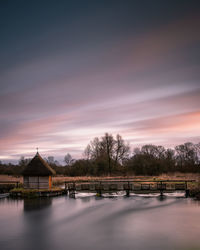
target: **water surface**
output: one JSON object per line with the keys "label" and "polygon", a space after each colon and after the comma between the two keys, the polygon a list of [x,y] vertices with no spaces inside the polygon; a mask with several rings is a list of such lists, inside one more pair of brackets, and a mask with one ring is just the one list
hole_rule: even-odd
{"label": "water surface", "polygon": [[13,250],[17,249],[24,250],[62,250],[66,249],[73,250],[120,250],[124,249],[147,250],[165,250],[181,249],[185,250],[200,249],[200,204],[190,199],[178,198],[172,196],[168,196],[162,199],[158,196],[133,196],[129,197],[119,196],[114,196],[110,198],[98,198],[91,194],[78,194],[77,198],[73,199],[66,196],[51,198],[19,200],[8,198],[0,200],[0,250]]}

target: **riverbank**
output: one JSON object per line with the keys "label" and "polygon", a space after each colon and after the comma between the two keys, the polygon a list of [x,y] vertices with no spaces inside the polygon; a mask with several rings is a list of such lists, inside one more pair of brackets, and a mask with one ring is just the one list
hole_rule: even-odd
{"label": "riverbank", "polygon": [[[40,191],[36,190],[32,190],[28,191],[22,188],[23,186],[23,180],[22,176],[16,176],[0,175],[0,193],[8,192],[12,190],[12,196],[28,197],[32,197],[49,196],[58,195],[62,194],[63,190],[58,190],[60,186],[61,186],[66,182],[74,182],[79,183],[99,181],[117,180],[132,179],[140,181],[144,181],[143,180],[151,182],[151,181],[155,181],[180,180],[195,180],[195,182],[188,183],[189,196],[200,200],[200,175],[196,174],[195,175],[190,173],[185,174],[181,173],[176,173],[170,174],[163,174],[159,176],[102,176],[98,177],[88,176],[78,176],[74,177],[62,176],[53,176],[53,190],[44,190]],[[8,182],[14,181],[12,182],[19,182],[16,190],[16,184],[10,183],[5,183]]]}
{"label": "riverbank", "polygon": [[[91,181],[95,181],[111,179],[125,179],[152,180],[169,180],[167,179],[175,180],[173,179],[179,180],[177,179],[184,180],[195,180],[200,182],[200,174],[188,173],[182,173],[177,172],[173,173],[169,173],[156,176],[139,176],[135,175],[119,176],[73,176],[75,177],[57,175],[52,177],[53,183],[56,187],[57,184],[62,184],[66,181],[67,181],[74,182],[72,181],[78,182]],[[21,176],[4,175],[0,175],[0,182],[3,181],[13,181],[21,183],[23,183],[23,177]]]}
{"label": "riverbank", "polygon": [[10,191],[10,196],[12,197],[29,198],[45,197],[58,196],[64,194],[64,190],[58,187],[55,187],[51,189],[40,189],[42,190],[34,189],[29,189],[19,188],[15,188]]}

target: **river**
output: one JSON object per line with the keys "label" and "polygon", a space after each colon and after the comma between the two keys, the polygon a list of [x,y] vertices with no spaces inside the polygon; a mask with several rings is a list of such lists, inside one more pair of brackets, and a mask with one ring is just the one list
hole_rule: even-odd
{"label": "river", "polygon": [[64,196],[49,198],[22,200],[8,198],[0,199],[0,249],[3,250],[91,250],[157,250],[195,250],[200,249],[200,203],[188,198],[169,196],[162,198],[158,196],[135,196],[125,197],[121,195],[99,198],[92,194],[78,194],[75,199]]}

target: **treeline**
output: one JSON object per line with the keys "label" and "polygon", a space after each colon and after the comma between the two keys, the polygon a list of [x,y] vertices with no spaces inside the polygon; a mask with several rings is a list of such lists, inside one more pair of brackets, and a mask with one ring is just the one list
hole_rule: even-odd
{"label": "treeline", "polygon": [[100,138],[95,138],[86,148],[84,152],[85,159],[79,160],[74,163],[66,169],[66,174],[72,176],[91,175],[95,176],[108,175],[158,175],[164,173],[174,172],[195,173],[200,173],[200,143],[196,144],[189,142],[177,146],[173,149],[167,148],[150,144],[134,149],[131,153],[129,144],[124,141],[120,135],[117,135],[116,138],[106,133],[104,137]]}
{"label": "treeline", "polygon": [[[101,138],[96,137],[88,144],[83,153],[84,157],[83,159],[76,160],[68,153],[64,158],[65,166],[61,166],[59,162],[55,161],[53,156],[49,156],[46,160],[56,172],[55,173],[70,176],[91,176],[124,175],[157,175],[170,172],[181,172],[200,173],[200,143],[196,144],[189,142],[177,146],[173,149],[167,148],[150,144],[138,148],[134,148],[133,152],[131,152],[129,144],[123,140],[123,139],[119,134],[115,137],[107,133]],[[6,164],[0,164],[0,174],[4,174],[19,175],[30,160],[23,157],[20,158],[18,165]]]}

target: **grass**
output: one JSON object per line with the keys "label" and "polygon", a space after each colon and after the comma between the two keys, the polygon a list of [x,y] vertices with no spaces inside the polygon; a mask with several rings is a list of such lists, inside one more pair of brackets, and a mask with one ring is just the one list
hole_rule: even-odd
{"label": "grass", "polygon": [[62,189],[58,187],[54,187],[50,189],[25,189],[21,187],[22,188],[15,188],[11,190],[11,193],[21,192],[22,193],[33,193],[38,192],[36,193],[41,192],[54,192],[61,191]]}
{"label": "grass", "polygon": [[117,180],[122,179],[120,180],[127,179],[136,179],[140,181],[145,180],[151,181],[162,180],[180,180],[193,180],[200,181],[200,174],[186,173],[187,174],[179,173],[173,173],[171,174],[164,174],[157,176],[116,176],[112,177],[106,176],[97,177],[87,176],[78,176],[74,177],[58,176],[53,177],[53,185],[57,186],[60,185],[64,184],[65,180],[67,182],[87,182],[91,181],[110,180]]}
{"label": "grass", "polygon": [[[90,181],[109,180],[129,179],[146,180],[152,181],[159,180],[179,180],[187,180],[192,179],[198,181],[196,182],[200,182],[200,174],[188,173],[183,173],[175,172],[177,173],[172,173],[164,174],[157,176],[133,176],[135,175],[129,176],[111,176],[113,177],[107,176],[96,177],[88,176],[78,176],[74,177],[60,176],[54,176],[53,179],[53,184],[54,186],[58,186],[64,184],[65,181],[72,182],[86,182]],[[0,182],[3,181],[18,181],[23,184],[23,177],[21,176],[0,175]],[[190,184],[192,185],[196,185],[198,184],[192,183]]]}
{"label": "grass", "polygon": [[[196,199],[200,199],[200,174],[188,173],[170,173],[168,174],[163,174],[159,176],[116,176],[112,177],[108,176],[95,177],[89,176],[78,176],[74,177],[60,176],[54,176],[53,179],[53,188],[51,189],[44,189],[40,190],[36,189],[26,189],[22,188],[23,178],[22,176],[18,176],[0,175],[0,182],[3,181],[3,182],[10,181],[16,181],[20,182],[20,187],[18,188],[13,188],[13,184],[7,184],[5,183],[0,185],[0,187],[8,189],[9,187],[9,191],[12,187],[11,194],[21,193],[24,197],[32,198],[36,196],[39,192],[43,193],[47,193],[60,192],[62,189],[57,186],[64,184],[65,181],[70,182],[77,182],[82,183],[92,181],[109,180],[113,180],[134,179],[140,181],[144,180],[148,180],[149,182],[159,180],[165,181],[168,180],[196,180],[196,182],[194,182],[188,183],[188,189],[190,189],[190,196],[196,198]],[[170,183],[166,184],[170,186]]]}
{"label": "grass", "polygon": [[15,188],[10,191],[10,195],[15,197],[32,198],[36,198],[42,196],[50,196],[55,195],[62,194],[63,190],[61,188],[57,187],[54,187],[50,189],[39,189],[41,190],[35,189],[29,189],[19,188]]}

